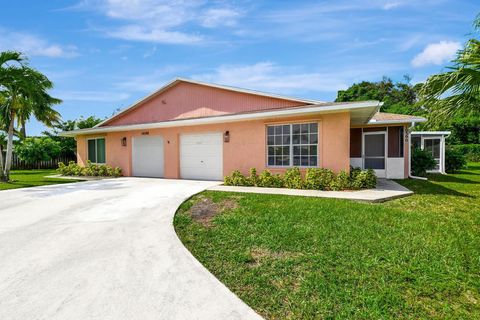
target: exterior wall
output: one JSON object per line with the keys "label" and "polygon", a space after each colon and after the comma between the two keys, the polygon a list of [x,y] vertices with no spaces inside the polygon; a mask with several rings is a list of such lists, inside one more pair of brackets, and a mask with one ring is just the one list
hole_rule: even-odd
{"label": "exterior wall", "polygon": [[108,122],[108,125],[118,125],[133,124],[164,121],[171,120],[203,117],[262,110],[274,109],[305,105],[306,104],[301,102],[263,96],[226,90],[192,83],[180,82],[172,87],[144,102],[140,105],[121,115]]}
{"label": "exterior wall", "polygon": [[[350,113],[336,113],[321,116],[299,117],[270,121],[260,120],[196,126],[191,126],[107,133],[106,138],[106,157],[108,165],[121,167],[125,176],[131,176],[132,142],[132,137],[139,136],[143,134],[154,135],[161,135],[164,140],[165,169],[164,167],[165,178],[180,178],[180,161],[179,150],[180,138],[182,134],[230,131],[230,141],[223,144],[223,174],[227,175],[237,169],[247,174],[250,168],[254,166],[258,170],[268,169],[275,173],[284,172],[285,168],[271,168],[266,166],[266,125],[274,123],[311,122],[316,120],[319,124],[319,167],[324,167],[336,171],[349,169],[350,129]],[[87,156],[86,140],[89,136],[78,136],[77,141],[78,164],[85,165]],[[121,146],[122,137],[127,137],[127,146]]]}
{"label": "exterior wall", "polygon": [[[409,152],[408,129],[407,125],[400,125],[396,124],[391,126],[381,125],[371,125],[367,127],[359,127],[351,128],[350,134],[351,143],[361,144],[356,146],[352,145],[350,148],[350,166],[363,168],[363,159],[361,154],[363,139],[363,132],[387,131],[387,135],[386,138],[388,142],[387,144],[386,175],[387,178],[396,179],[403,179],[409,176],[409,170],[408,166]],[[398,151],[399,145],[399,128],[403,126],[404,130],[404,136],[402,138],[404,143],[403,152],[403,157],[401,157]]]}

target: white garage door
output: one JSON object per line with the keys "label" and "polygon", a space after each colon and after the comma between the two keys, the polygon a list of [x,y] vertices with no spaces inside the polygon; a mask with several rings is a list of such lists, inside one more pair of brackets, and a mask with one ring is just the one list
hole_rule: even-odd
{"label": "white garage door", "polygon": [[222,133],[209,133],[207,134],[200,134],[182,135],[180,141],[180,170],[181,178],[186,179],[215,180],[223,180],[223,138]]}
{"label": "white garage door", "polygon": [[159,136],[141,136],[132,138],[132,170],[133,176],[146,177],[164,177],[164,157],[163,138]]}

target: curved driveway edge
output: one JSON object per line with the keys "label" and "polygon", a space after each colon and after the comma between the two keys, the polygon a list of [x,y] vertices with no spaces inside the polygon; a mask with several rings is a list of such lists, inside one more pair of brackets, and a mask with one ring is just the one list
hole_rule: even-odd
{"label": "curved driveway edge", "polygon": [[0,319],[186,319],[262,319],[256,313],[229,290],[194,258],[179,240],[173,227],[173,217],[179,205],[190,196],[218,184],[214,182],[196,181],[130,178],[115,179],[21,189],[0,192]]}

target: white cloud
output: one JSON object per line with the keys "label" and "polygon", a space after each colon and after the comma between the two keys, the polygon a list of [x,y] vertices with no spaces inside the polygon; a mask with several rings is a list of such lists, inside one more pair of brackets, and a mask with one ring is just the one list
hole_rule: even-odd
{"label": "white cloud", "polygon": [[461,48],[461,44],[459,42],[449,41],[439,41],[441,42],[428,44],[423,51],[414,57],[411,63],[415,67],[419,67],[431,64],[440,65],[452,59],[457,51]]}
{"label": "white cloud", "polygon": [[[350,72],[348,67],[344,71],[304,72],[295,68],[280,66],[271,62],[260,62],[252,65],[222,65],[210,73],[197,74],[192,76],[194,79],[252,89],[272,92],[293,94],[311,91],[314,92],[334,92],[338,90],[347,88],[351,82],[356,76],[356,72]],[[356,70],[365,70],[364,76],[368,76],[371,72],[364,68],[360,67]]]}
{"label": "white cloud", "polygon": [[388,10],[396,8],[402,5],[403,3],[399,1],[388,1],[383,5],[383,9],[386,10]]}
{"label": "white cloud", "polygon": [[68,58],[77,56],[78,52],[76,47],[71,45],[67,46],[48,42],[48,41],[36,35],[22,32],[14,32],[4,29],[0,29],[0,50],[15,50],[26,53],[29,56],[42,56],[55,58],[58,57],[64,57]]}
{"label": "white cloud", "polygon": [[84,0],[74,8],[95,11],[113,20],[120,21],[114,26],[101,29],[107,36],[120,39],[146,42],[176,44],[196,44],[205,39],[202,35],[188,31],[190,24],[198,24],[204,27],[211,28],[223,26],[233,26],[241,15],[239,11],[231,7],[215,7],[202,0],[191,0],[187,1],[177,0]]}
{"label": "white cloud", "polygon": [[162,29],[154,28],[148,28],[137,25],[129,25],[127,26],[121,27],[111,31],[106,32],[110,37],[127,40],[132,40],[146,42],[160,43],[181,44],[189,44],[199,42],[203,37],[187,34],[182,32],[172,31],[167,31]]}
{"label": "white cloud", "polygon": [[220,26],[232,26],[236,25],[238,19],[242,14],[240,11],[229,8],[213,8],[206,10],[203,17],[200,19],[201,25],[208,28],[212,28]]}
{"label": "white cloud", "polygon": [[155,70],[149,70],[138,75],[127,77],[123,77],[115,86],[123,91],[132,92],[151,92],[158,89],[162,86],[167,82],[178,76],[182,73],[186,72],[189,68],[189,66],[183,65],[168,65]]}
{"label": "white cloud", "polygon": [[336,93],[336,91],[348,88],[352,83],[364,80],[378,80],[384,75],[401,69],[401,65],[377,62],[372,64],[361,64],[355,63],[355,65],[333,66],[327,69],[319,70],[310,70],[306,71],[301,68],[295,66],[293,67],[283,66],[272,62],[265,61],[249,65],[222,65],[209,72],[192,75],[193,79],[251,89],[282,94],[287,94],[297,96],[307,93],[318,92],[325,92]]}
{"label": "white cloud", "polygon": [[120,101],[130,98],[130,94],[118,92],[96,91],[55,91],[55,96],[65,101],[88,101],[109,102],[113,102]]}

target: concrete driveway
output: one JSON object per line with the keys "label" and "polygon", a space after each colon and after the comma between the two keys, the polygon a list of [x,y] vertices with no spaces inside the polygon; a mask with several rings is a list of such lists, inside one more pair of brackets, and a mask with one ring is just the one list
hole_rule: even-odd
{"label": "concrete driveway", "polygon": [[177,237],[171,221],[177,208],[186,198],[218,183],[197,181],[127,178],[115,179],[5,191],[0,191],[0,319],[103,319],[261,319],[258,315],[215,278],[186,250]]}

